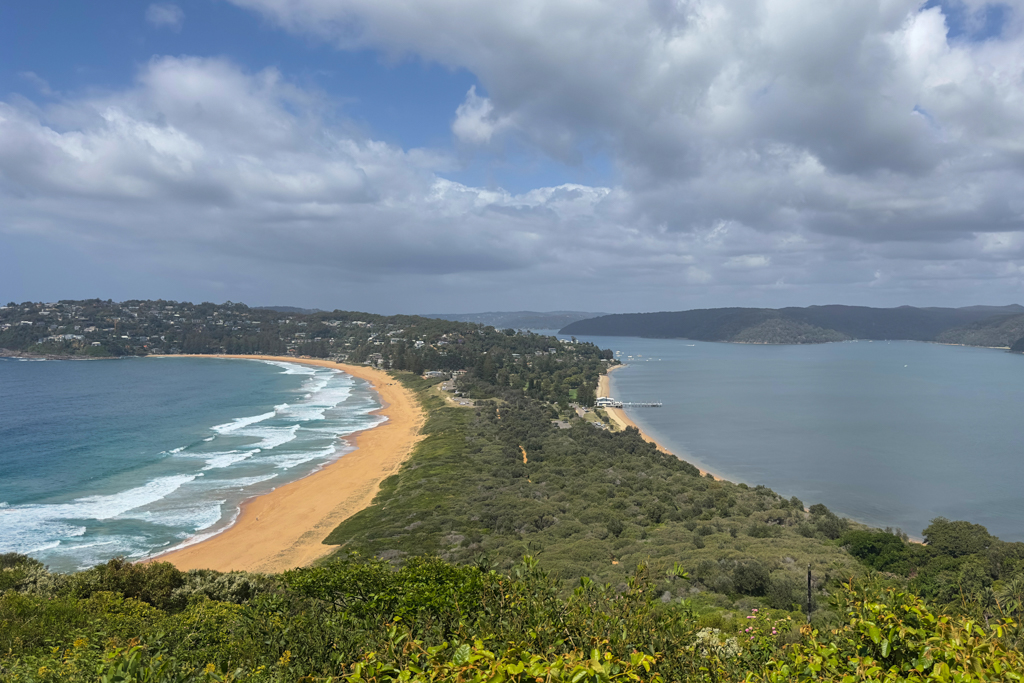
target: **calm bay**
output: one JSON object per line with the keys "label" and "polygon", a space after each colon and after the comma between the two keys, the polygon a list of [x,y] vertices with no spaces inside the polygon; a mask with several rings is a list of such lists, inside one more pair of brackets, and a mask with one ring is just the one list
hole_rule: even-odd
{"label": "calm bay", "polygon": [[820,502],[839,513],[873,526],[901,528],[915,538],[937,515],[982,524],[1004,540],[1024,540],[1024,420],[1024,357],[999,350],[910,342],[863,341],[817,345],[769,346],[615,337],[588,337],[584,340],[621,352],[617,357],[630,366],[612,373],[614,397],[624,401],[662,401],[663,408],[627,408],[627,413],[649,435],[686,460],[733,481],[765,485],[786,496],[797,496],[807,505]]}

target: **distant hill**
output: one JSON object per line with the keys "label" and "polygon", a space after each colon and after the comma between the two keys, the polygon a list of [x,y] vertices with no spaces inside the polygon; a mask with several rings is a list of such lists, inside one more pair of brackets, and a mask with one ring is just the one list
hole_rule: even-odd
{"label": "distant hill", "polygon": [[573,322],[560,329],[561,334],[607,336],[633,336],[655,338],[683,338],[696,340],[775,344],[819,343],[852,339],[893,339],[947,342],[989,346],[1008,346],[1024,335],[1024,306],[1014,304],[1009,306],[976,306],[960,308],[918,308],[907,306],[895,308],[879,308],[833,305],[775,309],[745,308],[700,309],[688,311],[607,315]]}
{"label": "distant hill", "polygon": [[458,314],[424,314],[423,317],[441,319],[452,321],[476,323],[493,326],[498,329],[559,329],[578,321],[606,314],[595,312],[563,311],[542,312],[523,311],[515,312],[493,312]]}
{"label": "distant hill", "polygon": [[975,323],[942,332],[937,338],[939,342],[976,346],[999,347],[1012,347],[1019,341],[1024,343],[1024,313],[1015,315],[1001,315],[985,319]]}
{"label": "distant hill", "polygon": [[286,313],[304,315],[308,315],[316,313],[323,312],[321,309],[310,309],[288,306],[260,306],[258,307],[253,307],[254,310],[267,310],[282,313]]}

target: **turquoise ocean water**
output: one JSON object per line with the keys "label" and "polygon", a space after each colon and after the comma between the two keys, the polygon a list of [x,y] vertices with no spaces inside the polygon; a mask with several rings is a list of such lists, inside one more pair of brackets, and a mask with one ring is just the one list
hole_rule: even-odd
{"label": "turquoise ocean water", "polygon": [[25,361],[0,358],[0,551],[29,553],[57,570],[74,570],[120,555],[139,558],[215,534],[232,523],[243,500],[309,474],[352,449],[341,437],[378,424],[383,418],[369,414],[381,406],[366,382],[333,370],[288,363],[198,358],[143,359],[108,361]]}
{"label": "turquoise ocean water", "polygon": [[1005,540],[1024,540],[1024,357],[1003,351],[912,342],[865,341],[805,346],[767,346],[613,337],[585,337],[603,347],[623,352],[619,357],[630,366],[613,372],[611,385],[615,397],[626,401],[663,401],[663,408],[630,408],[626,412],[648,434],[685,459],[733,481],[767,485],[781,494],[798,497],[807,504],[821,502],[840,513],[872,525],[899,527],[916,538],[936,515],[982,524]]}

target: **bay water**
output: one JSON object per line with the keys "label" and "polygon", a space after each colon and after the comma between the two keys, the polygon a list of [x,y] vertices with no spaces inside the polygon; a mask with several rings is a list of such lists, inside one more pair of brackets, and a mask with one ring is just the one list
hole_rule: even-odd
{"label": "bay water", "polygon": [[583,337],[603,348],[613,349],[627,366],[611,373],[613,397],[626,401],[661,401],[662,408],[626,408],[627,414],[649,435],[682,458],[731,481],[766,485],[786,497],[797,496],[806,504],[823,503],[836,512],[873,526],[901,528],[915,538],[937,515],[982,524],[1003,540],[1024,541],[1024,356],[999,350],[910,342],[863,341],[815,345],[770,346],[616,337]]}
{"label": "bay water", "polygon": [[374,426],[385,418],[370,413],[381,406],[369,384],[337,370],[289,363],[207,358],[135,358],[99,361],[33,361],[0,358],[0,552],[26,553],[61,571],[80,569],[117,556],[140,558],[213,535],[230,525],[245,499],[307,475],[352,449],[343,436]]}

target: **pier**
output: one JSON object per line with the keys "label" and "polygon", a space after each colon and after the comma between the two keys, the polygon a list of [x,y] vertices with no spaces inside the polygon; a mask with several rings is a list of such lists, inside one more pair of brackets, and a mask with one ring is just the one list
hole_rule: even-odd
{"label": "pier", "polygon": [[659,408],[663,406],[662,402],[649,401],[635,402],[622,402],[610,397],[598,397],[595,402],[595,407],[606,407],[617,408],[632,407]]}

